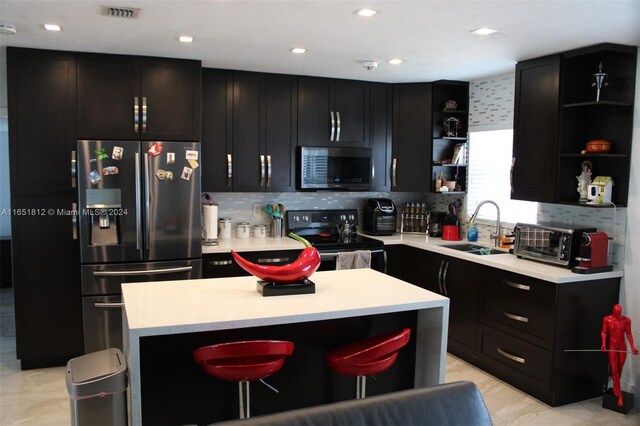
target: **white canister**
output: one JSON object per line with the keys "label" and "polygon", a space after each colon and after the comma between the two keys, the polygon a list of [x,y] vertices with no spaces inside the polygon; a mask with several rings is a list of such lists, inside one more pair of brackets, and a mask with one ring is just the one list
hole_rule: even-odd
{"label": "white canister", "polygon": [[247,222],[238,222],[236,226],[236,237],[240,239],[242,239],[249,238],[250,234],[250,224]]}
{"label": "white canister", "polygon": [[218,219],[218,238],[221,239],[231,239],[231,218],[225,217]]}
{"label": "white canister", "polygon": [[267,228],[265,224],[255,224],[253,228],[253,234],[254,238],[266,238]]}

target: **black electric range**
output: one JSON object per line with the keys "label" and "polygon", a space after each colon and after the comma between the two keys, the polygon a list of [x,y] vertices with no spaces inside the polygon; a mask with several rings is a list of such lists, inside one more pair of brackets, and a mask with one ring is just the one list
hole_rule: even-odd
{"label": "black electric range", "polygon": [[[370,250],[372,256],[371,267],[382,272],[386,271],[386,256],[384,252],[384,242],[357,234],[358,212],[354,209],[343,209],[341,210],[295,210],[286,212],[286,225],[287,233],[292,232],[304,237],[320,252],[322,259],[320,270],[328,270],[335,269],[335,261],[339,252],[361,250]],[[339,229],[343,228],[345,221],[353,226],[353,233],[349,236],[340,235]]]}

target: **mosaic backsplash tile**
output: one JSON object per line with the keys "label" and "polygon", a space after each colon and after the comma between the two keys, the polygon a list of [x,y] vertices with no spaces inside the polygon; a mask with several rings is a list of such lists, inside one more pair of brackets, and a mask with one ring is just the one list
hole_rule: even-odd
{"label": "mosaic backsplash tile", "polygon": [[474,126],[487,125],[496,125],[505,126],[510,129],[513,124],[515,76],[513,73],[507,75],[499,76],[488,79],[476,81],[470,83],[470,97],[469,126],[472,131]]}

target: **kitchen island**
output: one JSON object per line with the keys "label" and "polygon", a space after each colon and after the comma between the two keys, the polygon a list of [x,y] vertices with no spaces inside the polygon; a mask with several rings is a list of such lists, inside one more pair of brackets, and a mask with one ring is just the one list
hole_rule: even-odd
{"label": "kitchen island", "polygon": [[447,298],[370,269],[318,272],[311,277],[316,286],[316,294],[264,297],[256,291],[256,277],[123,284],[125,349],[129,371],[131,425],[211,422],[234,417],[237,411],[233,408],[224,412],[222,407],[234,405],[237,391],[233,384],[210,378],[192,361],[191,352],[199,346],[237,340],[260,338],[291,339],[296,345],[293,355],[287,359],[282,370],[267,380],[282,393],[263,392],[263,386],[258,383],[252,387],[252,413],[259,414],[352,398],[353,378],[335,377],[324,364],[324,354],[335,347],[373,335],[407,326],[412,328],[411,344],[400,352],[396,365],[372,381],[370,394],[443,383],[447,342],[449,302]]}

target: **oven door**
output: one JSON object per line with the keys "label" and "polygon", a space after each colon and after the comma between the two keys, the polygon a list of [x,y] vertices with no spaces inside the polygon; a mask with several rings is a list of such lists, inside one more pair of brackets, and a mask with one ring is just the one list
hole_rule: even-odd
{"label": "oven door", "polygon": [[[337,263],[338,252],[353,251],[355,250],[341,250],[327,251],[319,250],[322,260],[318,270],[321,271],[336,270],[336,261]],[[375,249],[371,251],[371,268],[380,272],[386,273],[387,269],[387,257],[384,249]]]}

